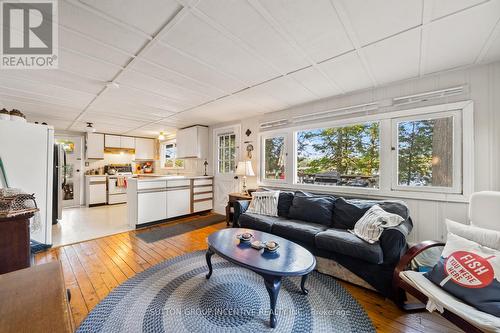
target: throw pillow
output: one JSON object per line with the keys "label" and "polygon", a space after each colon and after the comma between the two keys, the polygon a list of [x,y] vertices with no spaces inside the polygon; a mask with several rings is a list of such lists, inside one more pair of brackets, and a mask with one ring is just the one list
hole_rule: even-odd
{"label": "throw pillow", "polygon": [[322,224],[330,227],[332,219],[332,215],[335,199],[331,197],[299,196],[294,196],[292,204],[289,211],[288,218],[315,223]]}
{"label": "throw pillow", "polygon": [[424,274],[429,280],[449,293],[481,311],[500,317],[500,251],[486,247],[457,235],[449,233],[447,241],[442,253],[439,261],[430,272]]}
{"label": "throw pillow", "polygon": [[387,212],[378,205],[374,205],[357,221],[354,227],[354,230],[349,231],[355,234],[355,235],[371,244],[377,242],[385,228],[393,227],[398,225],[405,220],[401,216]]}
{"label": "throw pillow", "polygon": [[294,192],[281,191],[279,195],[278,206],[278,216],[284,217],[287,218],[289,214],[289,211],[293,201],[294,196]]}
{"label": "throw pillow", "polygon": [[500,250],[500,232],[498,231],[492,230],[464,224],[452,221],[453,220],[446,219],[445,221],[448,232],[452,233],[461,237],[480,244],[481,245],[498,250]]}
{"label": "throw pillow", "polygon": [[333,222],[332,227],[340,229],[353,229],[356,223],[376,202],[371,201],[359,200],[347,200],[341,197],[337,199],[335,203],[335,207],[333,213]]}
{"label": "throw pillow", "polygon": [[247,212],[256,214],[272,216],[278,216],[278,202],[280,191],[266,191],[262,192],[252,192],[252,199]]}

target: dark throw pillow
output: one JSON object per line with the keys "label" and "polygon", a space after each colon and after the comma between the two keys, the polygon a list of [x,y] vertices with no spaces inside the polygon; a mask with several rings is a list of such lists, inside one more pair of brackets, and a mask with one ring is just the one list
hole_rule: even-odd
{"label": "dark throw pillow", "polygon": [[278,216],[287,218],[288,217],[290,208],[292,205],[294,194],[293,192],[281,191],[280,192],[278,203]]}
{"label": "dark throw pillow", "polygon": [[376,204],[376,201],[358,200],[347,200],[341,197],[337,199],[335,203],[335,207],[333,211],[333,227],[340,229],[347,229],[352,230],[357,222],[372,206]]}
{"label": "dark throw pillow", "polygon": [[295,195],[293,199],[292,205],[290,208],[288,216],[291,219],[301,220],[303,221],[321,224],[327,226],[331,226],[333,209],[335,201],[334,197],[323,197]]}

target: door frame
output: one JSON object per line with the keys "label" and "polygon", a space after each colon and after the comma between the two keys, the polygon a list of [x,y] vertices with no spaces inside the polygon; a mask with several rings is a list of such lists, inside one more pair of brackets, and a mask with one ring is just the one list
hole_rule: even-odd
{"label": "door frame", "polygon": [[[80,146],[79,152],[79,156],[76,156],[77,163],[75,163],[75,167],[79,170],[78,175],[79,188],[78,189],[78,202],[76,202],[71,206],[62,207],[65,208],[76,207],[84,205],[84,194],[85,196],[84,187],[85,187],[84,180],[84,155],[85,145],[84,136],[79,134],[55,133],[54,143],[56,143],[57,139],[62,139],[67,138],[74,139]],[[74,170],[74,174],[77,174],[76,170]]]}

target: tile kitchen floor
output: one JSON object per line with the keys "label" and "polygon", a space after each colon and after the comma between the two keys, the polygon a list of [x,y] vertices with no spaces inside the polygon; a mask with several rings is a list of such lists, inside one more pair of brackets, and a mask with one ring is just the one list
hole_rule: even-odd
{"label": "tile kitchen floor", "polygon": [[57,225],[53,225],[52,232],[53,246],[60,246],[93,239],[118,233],[131,230],[127,222],[127,204],[119,204],[118,205],[89,207],[64,208],[62,214],[62,219]]}

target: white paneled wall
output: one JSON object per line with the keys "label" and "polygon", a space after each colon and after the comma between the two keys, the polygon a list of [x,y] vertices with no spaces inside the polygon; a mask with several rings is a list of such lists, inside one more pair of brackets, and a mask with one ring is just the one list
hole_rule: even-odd
{"label": "white paneled wall", "polygon": [[[395,97],[435,90],[460,85],[467,85],[468,93],[458,96],[454,96],[444,100],[436,100],[414,106],[421,106],[472,99],[474,103],[474,115],[475,191],[488,190],[500,191],[500,62],[490,64],[437,74],[381,87],[312,102],[284,110],[242,120],[241,127],[243,134],[248,128],[253,132],[249,138],[242,134],[241,149],[245,150],[246,145],[243,141],[251,141],[255,148],[252,159],[254,170],[259,174],[259,164],[257,160],[259,155],[258,126],[260,122],[281,119],[288,119],[292,116],[304,114],[342,107],[377,101],[381,102]],[[444,226],[444,219],[448,218],[461,222],[467,222],[468,204],[462,203],[439,201],[409,199],[405,200],[410,208],[414,224],[414,229],[410,237],[410,243],[428,239],[444,239],[446,232]],[[258,177],[249,177],[249,187],[256,187]],[[222,199],[227,193],[216,193]],[[226,123],[211,127],[215,128],[228,125]]]}

